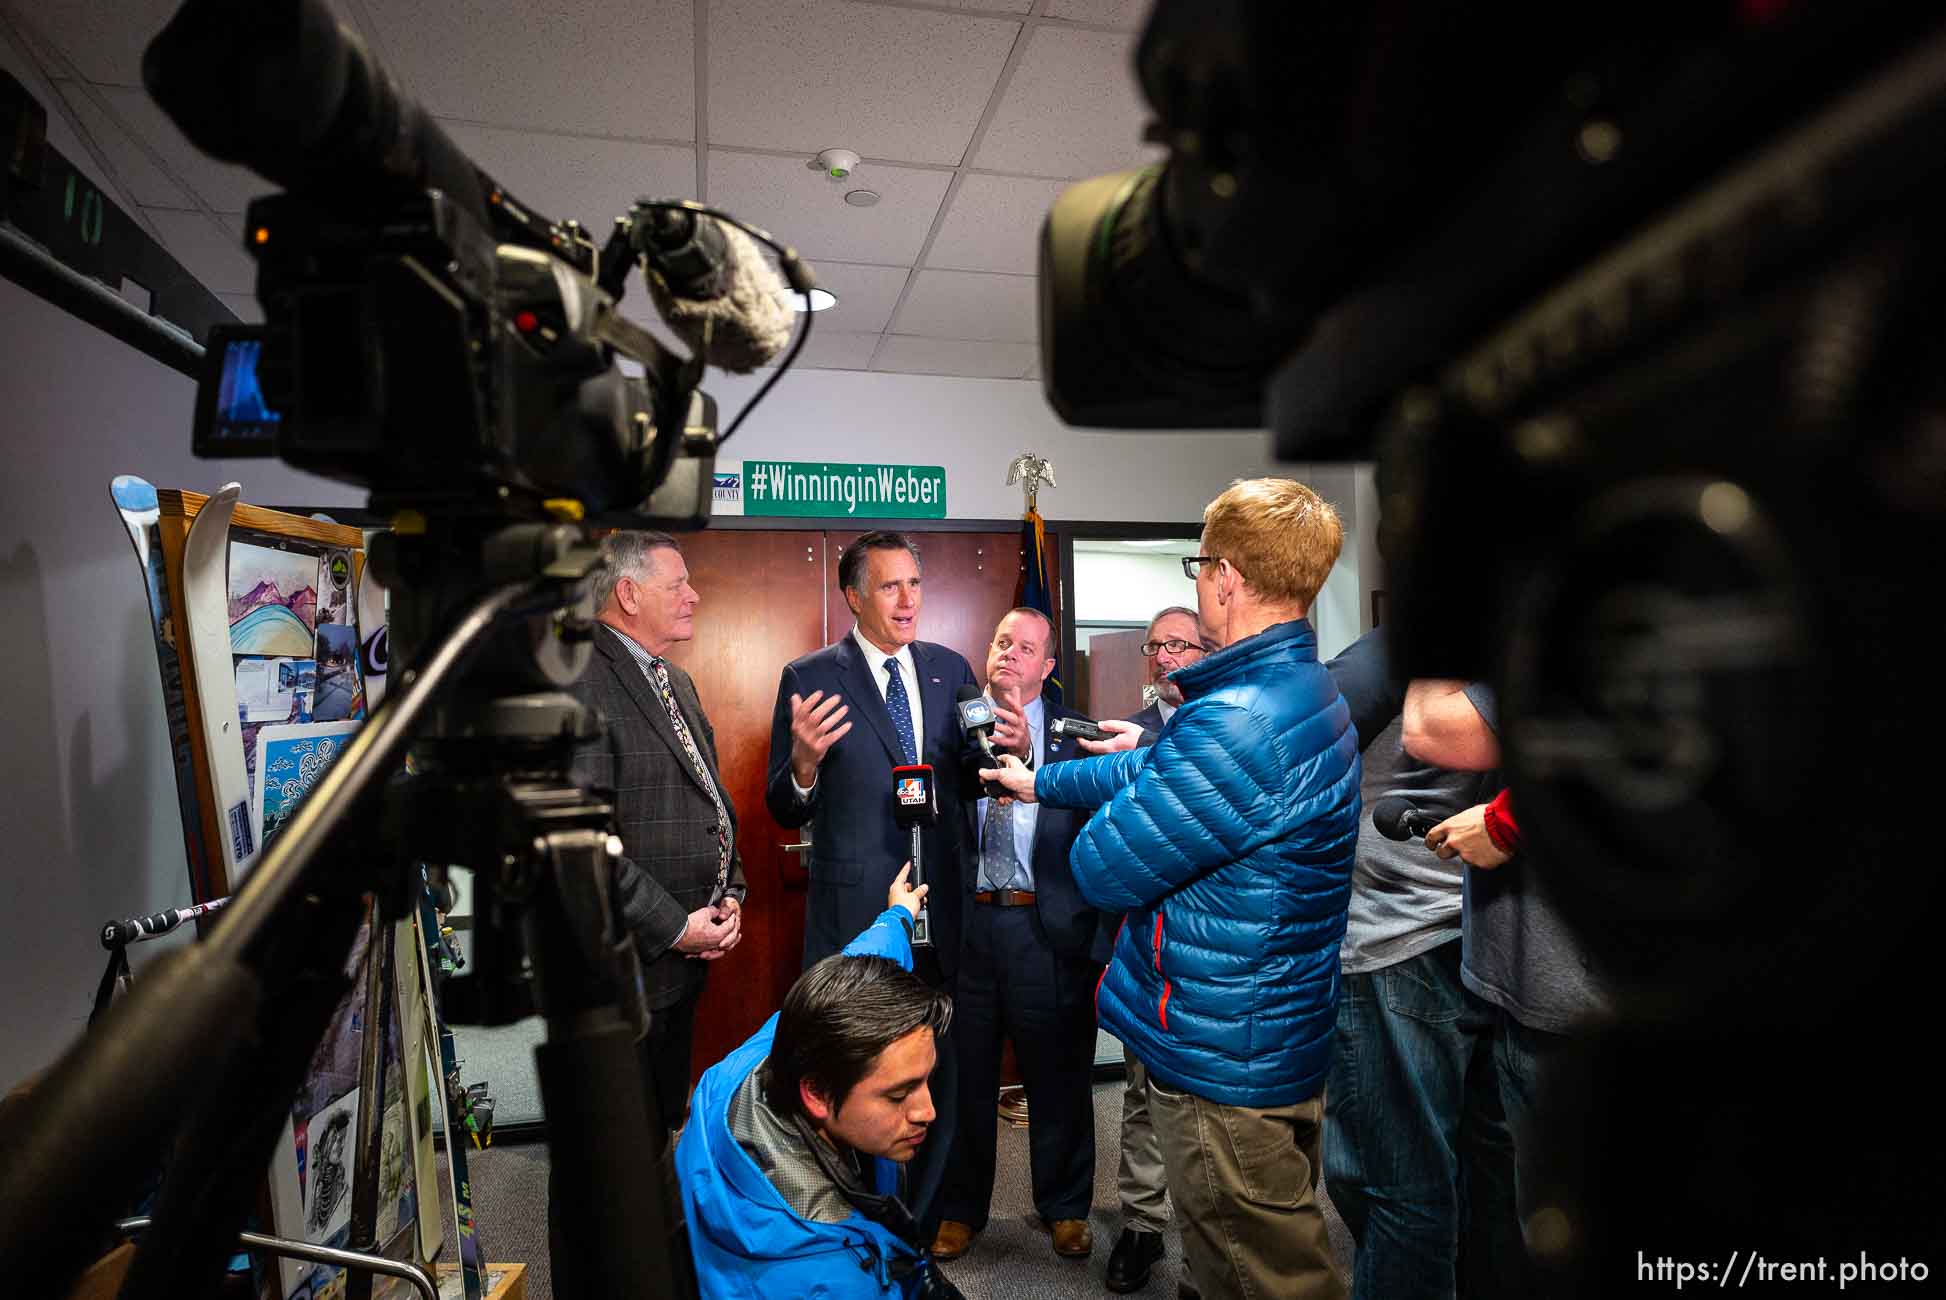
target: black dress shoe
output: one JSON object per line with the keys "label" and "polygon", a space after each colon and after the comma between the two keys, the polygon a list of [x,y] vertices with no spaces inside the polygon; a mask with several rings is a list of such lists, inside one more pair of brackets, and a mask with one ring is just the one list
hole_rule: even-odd
{"label": "black dress shoe", "polygon": [[1118,1293],[1132,1292],[1147,1284],[1153,1264],[1164,1256],[1164,1244],[1160,1234],[1124,1229],[1119,1236],[1111,1253],[1104,1281],[1108,1289]]}

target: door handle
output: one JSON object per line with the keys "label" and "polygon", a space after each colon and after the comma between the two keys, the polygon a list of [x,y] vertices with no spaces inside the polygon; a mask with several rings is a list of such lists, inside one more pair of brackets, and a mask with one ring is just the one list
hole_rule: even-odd
{"label": "door handle", "polygon": [[811,842],[805,841],[806,842],[793,843],[780,846],[785,852],[796,853],[804,852],[810,850],[813,846]]}

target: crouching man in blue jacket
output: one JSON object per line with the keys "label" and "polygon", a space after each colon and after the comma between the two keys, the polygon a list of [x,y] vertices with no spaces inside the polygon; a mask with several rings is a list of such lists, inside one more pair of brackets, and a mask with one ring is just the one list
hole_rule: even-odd
{"label": "crouching man in blue jacket", "polygon": [[819,961],[797,979],[779,1011],[755,1035],[704,1074],[693,1096],[692,1117],[677,1148],[676,1165],[701,1296],[776,1300],[801,1297],[961,1300],[928,1258],[911,1209],[903,1201],[905,1165],[917,1152],[936,1116],[927,1082],[936,1061],[935,1041],[951,1023],[951,999],[912,975],[911,926],[929,887],[910,888],[908,863],[889,888],[887,909],[840,953]]}
{"label": "crouching man in blue jacket", "polygon": [[1009,758],[1003,771],[983,771],[1022,799],[1095,810],[1070,851],[1073,877],[1090,904],[1127,916],[1096,998],[1100,1022],[1147,1067],[1151,1114],[1180,1218],[1188,1273],[1203,1296],[1332,1300],[1345,1295],[1317,1199],[1323,1089],[1332,1056],[1339,969],[1359,812],[1360,750],[1347,705],[1319,658],[1308,611],[1336,560],[1343,536],[1336,513],[1308,487],[1284,478],[1236,482],[1206,508],[1199,555],[1184,562],[1196,584],[1199,630],[1215,651],[1169,675],[1184,697],[1151,748],[1134,748],[1141,728],[1112,721],[1114,752],[1028,771]]}

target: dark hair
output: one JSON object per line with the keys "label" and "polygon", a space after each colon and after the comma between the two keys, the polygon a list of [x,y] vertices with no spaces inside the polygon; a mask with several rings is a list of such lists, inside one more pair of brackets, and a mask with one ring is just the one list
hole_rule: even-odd
{"label": "dark hair", "polygon": [[951,1000],[889,958],[835,954],[816,963],[796,980],[784,1000],[762,1082],[770,1109],[785,1116],[803,1113],[799,1083],[807,1079],[838,1108],[885,1048],[919,1028],[931,1028],[936,1039],[945,1033],[951,1021]]}
{"label": "dark hair", "polygon": [[1007,617],[1017,614],[1029,615],[1042,621],[1047,629],[1047,643],[1044,647],[1044,658],[1056,658],[1058,653],[1059,632],[1050,615],[1040,610],[1025,606],[1017,606],[1004,613],[998,622],[1004,622]]}
{"label": "dark hair", "polygon": [[846,589],[859,590],[864,579],[868,552],[875,550],[903,549],[911,554],[917,567],[923,576],[923,562],[917,545],[905,534],[892,531],[880,530],[864,534],[852,542],[841,555],[838,568],[838,586],[841,591]]}

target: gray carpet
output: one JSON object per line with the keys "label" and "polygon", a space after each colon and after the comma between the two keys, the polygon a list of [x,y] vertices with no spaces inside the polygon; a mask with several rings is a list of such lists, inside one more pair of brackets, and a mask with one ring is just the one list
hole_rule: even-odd
{"label": "gray carpet", "polygon": [[[1028,1177],[1027,1130],[1001,1124],[996,1183],[989,1226],[964,1257],[943,1269],[971,1300],[1043,1300],[1067,1296],[1109,1296],[1101,1281],[1121,1219],[1116,1186],[1122,1085],[1118,1080],[1095,1088],[1097,1140],[1096,1187],[1091,1217],[1096,1243],[1092,1258],[1071,1261],[1055,1256],[1034,1215]],[[474,1185],[478,1233],[488,1259],[529,1264],[528,1300],[551,1300],[546,1222],[547,1151],[541,1144],[497,1147],[472,1154],[470,1170]],[[1165,1237],[1168,1255],[1140,1296],[1173,1298],[1181,1246],[1173,1228]],[[1353,1243],[1327,1198],[1324,1209],[1334,1251],[1348,1276]]]}

